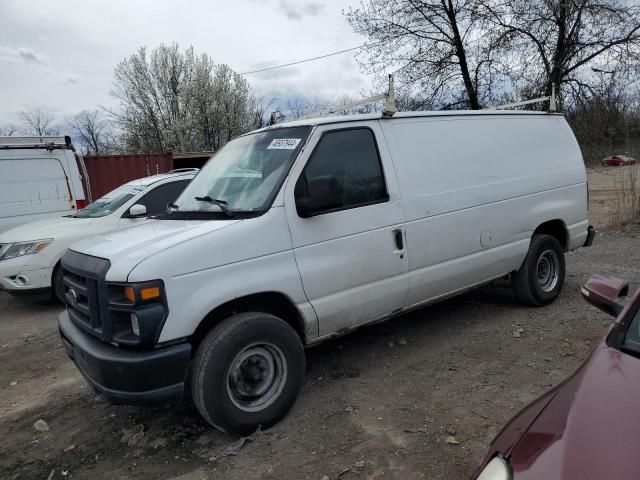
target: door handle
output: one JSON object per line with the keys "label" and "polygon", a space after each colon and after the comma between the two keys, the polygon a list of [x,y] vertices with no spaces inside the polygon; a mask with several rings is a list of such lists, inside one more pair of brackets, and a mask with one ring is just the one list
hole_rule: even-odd
{"label": "door handle", "polygon": [[396,246],[398,251],[399,250],[404,250],[404,246],[403,233],[402,229],[398,228],[400,229],[395,229],[393,232]]}

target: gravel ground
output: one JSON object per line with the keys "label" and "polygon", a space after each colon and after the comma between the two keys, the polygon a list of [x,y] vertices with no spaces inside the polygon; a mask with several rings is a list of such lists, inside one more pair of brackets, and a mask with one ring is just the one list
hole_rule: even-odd
{"label": "gravel ground", "polygon": [[[579,288],[591,273],[613,274],[636,282],[640,277],[639,229],[622,232],[603,232],[592,248],[567,254],[567,277],[563,292],[554,304],[537,310],[515,304],[504,280],[383,324],[366,328],[308,351],[307,382],[291,414],[275,428],[254,435],[240,450],[233,448],[238,440],[207,427],[190,404],[150,409],[111,406],[91,392],[65,354],[55,328],[60,305],[22,302],[0,292],[0,479],[198,479],[202,478],[249,479],[465,479],[470,477],[498,429],[524,405],[566,377],[584,360],[612,320],[581,300]],[[446,442],[451,435],[459,444]]]}

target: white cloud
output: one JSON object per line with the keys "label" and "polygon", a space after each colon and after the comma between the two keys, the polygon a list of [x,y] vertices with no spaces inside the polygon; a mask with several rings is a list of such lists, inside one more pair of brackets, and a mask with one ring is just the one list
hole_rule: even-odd
{"label": "white cloud", "polygon": [[81,81],[82,77],[81,75],[72,73],[66,73],[58,71],[51,69],[44,70],[44,74],[53,78],[60,82],[63,86],[76,85]]}
{"label": "white cloud", "polygon": [[73,85],[77,84],[81,80],[81,76],[77,74],[65,74],[63,77],[64,84],[67,85]]}
{"label": "white cloud", "polygon": [[[102,106],[117,107],[117,100],[111,94],[114,67],[119,62],[145,45],[150,51],[159,44],[177,42],[183,49],[192,44],[196,52],[209,54],[216,63],[225,63],[239,73],[284,64],[363,44],[365,39],[355,34],[341,12],[361,0],[236,0],[232,2],[212,2],[208,0],[190,0],[187,9],[182,3],[169,0],[111,0],[107,2],[88,2],[84,0],[60,0],[56,2],[44,2],[40,0],[22,0],[18,2],[4,2],[1,8],[3,25],[0,31],[0,122],[30,105],[48,107],[64,116]],[[245,77],[258,95],[301,95],[311,98],[338,98],[345,95],[357,96],[370,89],[372,78],[360,70],[352,52],[340,55]],[[68,12],[63,26],[56,19],[60,10]]]}
{"label": "white cloud", "polygon": [[314,1],[298,2],[293,2],[289,0],[279,0],[279,9],[284,13],[287,18],[293,20],[300,20],[305,16],[315,16],[320,13],[324,6],[322,3]]}
{"label": "white cloud", "polygon": [[45,63],[42,57],[31,49],[23,47],[16,48],[3,45],[0,45],[0,62],[23,63],[35,63],[40,64]]}

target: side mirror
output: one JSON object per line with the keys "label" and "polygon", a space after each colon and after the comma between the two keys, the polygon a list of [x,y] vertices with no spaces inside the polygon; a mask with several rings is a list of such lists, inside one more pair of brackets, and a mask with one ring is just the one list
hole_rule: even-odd
{"label": "side mirror", "polygon": [[628,299],[629,287],[629,283],[623,280],[613,277],[606,277],[599,275],[592,275],[587,281],[581,289],[581,294],[589,303],[612,316],[617,317],[623,309]]}
{"label": "side mirror", "polygon": [[146,216],[147,212],[147,210],[145,206],[141,204],[135,204],[129,208],[129,216],[132,217],[139,217]]}
{"label": "side mirror", "polygon": [[300,197],[296,199],[296,205],[299,215],[304,218],[310,217],[316,214],[342,206],[342,194],[340,186],[335,176],[331,175],[326,175],[313,178],[308,181],[308,196]]}

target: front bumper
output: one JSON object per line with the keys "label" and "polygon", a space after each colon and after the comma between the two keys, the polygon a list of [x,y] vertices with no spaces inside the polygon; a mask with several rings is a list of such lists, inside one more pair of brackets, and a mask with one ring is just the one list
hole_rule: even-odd
{"label": "front bumper", "polygon": [[[9,292],[18,295],[22,293],[27,294],[31,292],[36,293],[40,293],[51,288],[51,279],[53,268],[47,265],[41,265],[42,261],[34,261],[35,254],[29,256],[21,257],[0,261],[0,288]],[[25,260],[30,260],[31,265],[25,264]]]}
{"label": "front bumper", "polygon": [[65,309],[59,316],[58,323],[60,332],[66,352],[91,386],[113,404],[139,405],[177,401],[183,399],[189,361],[191,356],[191,345],[186,343],[150,351],[128,350],[105,343],[84,332],[72,323]]}

